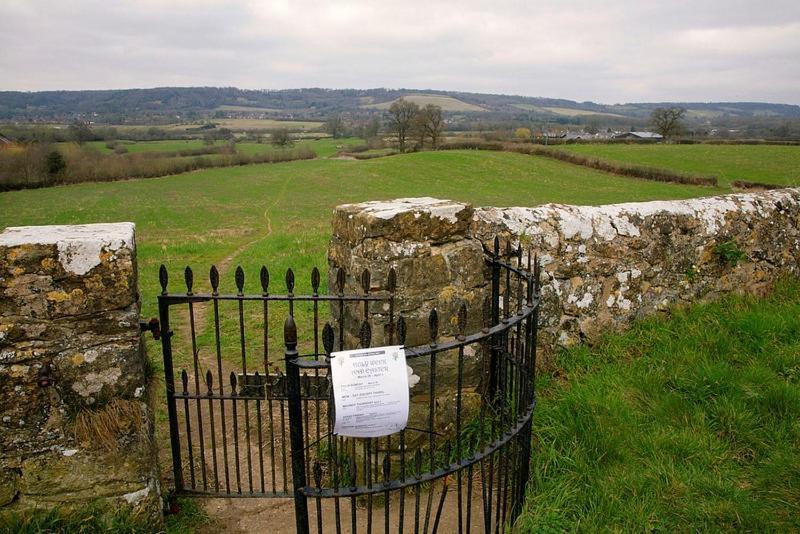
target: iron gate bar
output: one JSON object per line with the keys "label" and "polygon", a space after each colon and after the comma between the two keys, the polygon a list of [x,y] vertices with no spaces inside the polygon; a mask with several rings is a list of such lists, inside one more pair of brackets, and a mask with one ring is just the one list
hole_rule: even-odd
{"label": "iron gate bar", "polygon": [[310,486],[302,488],[303,493],[309,497],[329,498],[334,497],[355,497],[382,492],[386,490],[397,490],[436,480],[450,475],[475,464],[489,457],[498,451],[511,440],[516,437],[531,419],[536,404],[535,400],[513,427],[503,434],[503,437],[495,440],[482,450],[473,452],[470,457],[450,464],[444,468],[439,468],[427,473],[367,486],[360,486],[344,488],[317,488]]}
{"label": "iron gate bar", "polygon": [[208,302],[213,300],[220,301],[269,301],[288,302],[292,301],[311,302],[335,302],[386,301],[387,297],[373,296],[364,296],[312,295],[243,295],[227,294],[223,295],[205,294],[185,294],[163,293],[159,295],[159,299],[170,305],[184,303],[189,303]]}
{"label": "iron gate bar", "polygon": [[[382,491],[386,494],[392,490],[413,486],[447,476],[466,467],[471,475],[473,463],[480,462],[483,470],[483,460],[489,458],[491,462],[489,468],[493,473],[493,454],[519,436],[525,437],[527,444],[521,447],[523,458],[521,469],[526,473],[524,478],[519,477],[517,472],[509,473],[508,458],[501,457],[498,467],[498,489],[497,493],[495,531],[505,528],[509,495],[512,491],[511,517],[515,518],[518,514],[527,481],[529,463],[531,418],[535,405],[535,394],[528,386],[521,393],[518,388],[523,385],[529,386],[533,385],[533,378],[513,375],[508,377],[510,370],[506,367],[500,367],[499,381],[505,387],[511,384],[510,391],[520,408],[524,400],[530,399],[524,415],[517,417],[517,423],[509,430],[503,420],[503,436],[478,453],[473,453],[474,460],[468,462],[460,461],[444,469],[438,469],[421,476],[420,460],[421,456],[417,451],[417,476],[389,482],[385,471],[383,484],[355,487],[343,491],[339,488],[321,489],[321,477],[316,477],[316,492],[307,486],[305,490],[316,498],[327,497],[337,498],[350,496],[352,502],[356,495],[366,495],[371,499],[372,495]],[[537,323],[530,320],[539,312],[538,261],[536,277],[519,269],[514,269],[515,273],[523,273],[528,287],[526,293],[528,305],[522,306],[523,297],[522,282],[517,283],[518,306],[517,313],[512,316],[510,310],[511,295],[510,272],[506,273],[506,288],[502,324],[483,329],[483,335],[470,336],[476,341],[488,337],[495,340],[490,346],[497,347],[496,338],[501,335],[505,344],[511,343],[511,352],[496,351],[506,363],[523,371],[530,371],[530,367],[523,362],[535,355],[535,345],[531,345]],[[434,309],[430,317],[431,343],[429,349],[420,348],[419,357],[428,353],[431,357],[431,392],[435,379],[435,355],[450,348],[458,346],[460,355],[468,342],[452,342],[447,348],[437,344],[438,317]],[[488,495],[484,491],[484,513],[486,531],[491,530],[492,521],[491,506],[493,477],[490,473]],[[448,486],[444,485],[434,521],[434,531],[438,527],[441,512]],[[432,493],[429,493],[425,516],[425,532],[430,518]],[[416,496],[415,530],[419,528],[419,492]],[[367,529],[371,529],[371,500],[369,501]],[[528,343],[522,344],[522,325],[524,320],[526,325],[525,336]],[[366,440],[365,453],[369,457],[371,440]],[[522,261],[521,247],[516,254],[519,266]],[[330,361],[310,364],[322,367],[329,365]],[[499,298],[494,298],[494,310],[499,310]],[[459,506],[459,529],[462,524],[461,508]],[[516,337],[509,336],[516,324]],[[320,466],[317,461],[314,471],[319,474]],[[506,417],[504,409],[499,412],[502,420]],[[432,405],[429,414],[431,421],[434,413]],[[463,341],[465,337],[462,330],[458,338]],[[308,363],[296,360],[298,367]],[[353,510],[353,527],[355,532],[355,510]],[[389,452],[383,459],[387,466]],[[401,533],[403,517],[401,511],[400,528]],[[387,499],[385,512],[388,516],[388,503]],[[469,529],[470,519],[469,515],[466,521]],[[321,533],[321,521],[317,527]],[[492,432],[494,436],[495,430],[493,421]],[[388,533],[388,520],[385,527]],[[351,466],[349,472],[355,472]],[[401,498],[401,510],[404,502]],[[449,445],[444,449],[449,452]],[[339,527],[337,515],[337,532]]]}
{"label": "iron gate bar", "polygon": [[[193,272],[185,269],[186,294],[172,294],[167,291],[168,276],[164,266],[158,271],[162,291],[159,298],[169,422],[176,491],[188,495],[238,497],[293,497],[298,533],[310,529],[308,498],[315,499],[317,532],[324,532],[322,498],[333,498],[337,534],[344,518],[339,500],[350,499],[351,528],[358,530],[356,498],[367,497],[366,530],[373,527],[373,495],[383,495],[383,525],[387,534],[390,526],[392,492],[399,492],[398,532],[404,532],[406,491],[416,489],[413,505],[414,529],[434,532],[440,527],[445,501],[450,494],[456,493],[459,532],[473,528],[473,476],[477,463],[481,477],[482,522],[485,532],[500,532],[520,514],[530,470],[532,415],[536,404],[535,385],[536,342],[540,300],[540,264],[529,255],[524,269],[522,247],[501,254],[497,237],[486,260],[491,269],[491,295],[484,305],[484,326],[479,332],[466,335],[467,310],[464,304],[457,310],[455,338],[439,342],[439,316],[435,308],[429,315],[430,344],[406,348],[409,361],[429,357],[427,429],[407,427],[396,436],[360,440],[332,435],[333,405],[329,370],[334,346],[345,350],[345,304],[364,309],[358,337],[363,348],[371,342],[370,303],[388,302],[388,321],[384,332],[390,344],[405,345],[406,319],[395,315],[396,272],[390,268],[383,293],[374,293],[369,271],[362,271],[359,281],[364,294],[345,295],[345,271],[337,270],[331,295],[319,295],[320,273],[315,267],[311,274],[312,295],[294,295],[294,271],[286,271],[287,294],[269,294],[269,271],[260,268],[261,295],[244,294],[244,271],[238,266],[235,275],[237,294],[219,294],[219,270],[210,268],[211,293],[193,294]],[[484,368],[490,379],[481,396],[478,433],[463,441],[462,399],[465,351],[470,345],[482,349]],[[457,358],[455,431],[457,441],[439,446],[437,380],[437,358]],[[193,393],[185,370],[181,373],[182,391],[175,391],[169,307],[180,304],[188,306],[194,385]],[[223,385],[219,302],[236,302],[242,376],[231,371],[229,392]],[[201,391],[194,304],[210,301],[214,314],[214,340],[218,389],[214,390],[211,368],[205,374],[206,391]],[[244,303],[262,301],[264,375],[248,373]],[[269,337],[270,301],[289,306],[284,331],[285,376],[279,371],[277,380],[270,372]],[[313,312],[313,352],[298,355],[296,326],[293,320],[296,303],[306,303]],[[177,402],[183,403],[191,488],[185,487]],[[408,463],[406,431],[427,434],[427,467],[419,448]],[[327,303],[338,316],[338,340],[330,323],[323,326],[320,346],[319,302]],[[209,488],[207,477],[203,411],[210,417],[210,449],[214,480]],[[225,482],[221,488],[215,417],[220,416]],[[233,457],[229,456],[225,403],[233,414]],[[268,452],[264,449],[263,406],[268,406]],[[266,490],[265,454],[271,463],[271,491]],[[235,461],[235,488],[230,485],[229,462]],[[240,403],[244,404],[243,436],[239,427]],[[399,462],[399,474],[392,478],[392,457]],[[423,485],[430,486],[425,504],[420,500]],[[195,471],[195,447],[199,448],[200,472]],[[357,468],[357,446],[363,453],[363,465]],[[434,500],[435,481],[442,481],[439,496]],[[449,479],[455,474],[457,489],[450,490]],[[321,394],[321,380],[328,381],[327,394]],[[250,402],[255,402],[254,421],[250,416]],[[196,403],[196,415],[190,416],[190,403]],[[325,403],[326,419],[322,419],[320,403]],[[281,466],[283,492],[277,486]],[[257,430],[257,452],[251,440]],[[201,489],[197,487],[196,474],[202,477]],[[240,470],[246,460],[247,478]],[[285,433],[292,445],[287,453]],[[193,432],[201,439],[194,444]],[[287,487],[291,470],[292,488]],[[274,407],[280,410],[276,421]],[[282,443],[276,448],[276,435]]]}
{"label": "iron gate bar", "polygon": [[[520,315],[515,314],[513,317],[503,321],[501,324],[475,334],[471,334],[461,339],[457,339],[439,344],[434,347],[429,346],[411,347],[404,347],[404,350],[411,352],[406,357],[407,361],[420,357],[430,356],[432,354],[461,348],[474,343],[494,334],[502,333],[508,330],[509,327],[519,324],[528,319],[530,313],[534,312],[537,308],[539,303],[539,298],[535,298],[532,305],[527,304],[523,306],[524,314]],[[291,362],[298,367],[306,369],[330,369],[330,361],[302,359],[301,358]],[[331,356],[327,354],[319,354],[325,356],[330,360],[335,359],[335,356]]]}

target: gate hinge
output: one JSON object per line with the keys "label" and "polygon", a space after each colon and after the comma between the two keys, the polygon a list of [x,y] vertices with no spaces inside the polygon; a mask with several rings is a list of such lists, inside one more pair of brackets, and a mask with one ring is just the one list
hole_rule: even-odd
{"label": "gate hinge", "polygon": [[152,332],[153,339],[159,340],[161,336],[160,324],[158,318],[152,318],[147,322],[140,322],[140,328],[142,332],[148,331]]}

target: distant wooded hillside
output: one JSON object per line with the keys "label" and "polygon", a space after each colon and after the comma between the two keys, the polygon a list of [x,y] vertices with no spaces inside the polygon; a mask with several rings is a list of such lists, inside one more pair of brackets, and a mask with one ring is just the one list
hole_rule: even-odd
{"label": "distant wooded hillside", "polygon": [[246,90],[234,88],[192,87],[183,88],[167,87],[147,89],[23,92],[0,91],[0,120],[61,120],[79,117],[110,123],[148,119],[174,120],[176,115],[186,119],[214,116],[253,115],[300,119],[318,119],[338,113],[360,116],[382,113],[395,99],[406,97],[424,104],[428,102],[440,105],[447,114],[467,116],[472,120],[551,120],[556,122],[585,121],[591,119],[621,122],[646,119],[655,107],[678,106],[688,109],[687,120],[699,124],[708,124],[728,120],[800,119],[800,106],[793,105],[745,102],[709,103],[634,103],[609,105],[560,99],[448,91],[401,89],[333,89],[313,88],[278,90]]}

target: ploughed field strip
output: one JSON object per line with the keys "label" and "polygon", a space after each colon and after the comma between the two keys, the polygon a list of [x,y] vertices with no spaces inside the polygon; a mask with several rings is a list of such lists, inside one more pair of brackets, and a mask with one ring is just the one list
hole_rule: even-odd
{"label": "ploughed field strip", "polygon": [[[498,240],[486,261],[492,273],[491,293],[476,311],[481,330],[467,333],[468,311],[465,303],[458,309],[456,335],[440,338],[440,319],[435,308],[428,317],[423,341],[416,330],[406,354],[416,378],[409,423],[403,431],[380,438],[349,438],[333,435],[331,428],[332,393],[328,374],[336,351],[358,346],[370,347],[373,337],[387,344],[407,345],[409,328],[403,315],[395,311],[396,273],[391,269],[386,280],[376,284],[366,270],[355,279],[340,268],[336,273],[333,295],[320,294],[320,272],[314,270],[311,295],[295,295],[293,271],[285,273],[286,294],[271,294],[268,270],[260,270],[260,294],[244,294],[244,270],[236,269],[236,294],[220,294],[218,272],[211,269],[211,293],[193,293],[194,275],[190,268],[184,271],[185,292],[171,292],[166,268],[161,268],[159,302],[174,486],[178,494],[212,497],[286,498],[286,504],[273,512],[287,518],[286,530],[328,532],[332,529],[442,532],[505,531],[521,511],[528,474],[534,380],[538,265],[533,273],[530,253],[525,266],[521,248],[500,255]],[[239,343],[240,366],[222,358],[222,337],[219,304],[232,303],[238,310],[238,331],[231,333]],[[307,351],[298,350],[298,330],[293,318],[297,305],[312,306],[313,327],[305,333]],[[282,303],[285,313],[282,344],[269,346],[269,318]],[[188,336],[172,335],[171,308],[188,310]],[[199,341],[196,312],[202,306],[213,331],[211,345]],[[187,370],[172,360],[173,344],[188,343],[193,357]],[[259,329],[251,330],[245,318],[246,307],[257,308],[263,318]],[[479,353],[480,369],[467,375],[463,366]],[[249,351],[246,338],[259,338],[258,350]],[[350,292],[351,284],[359,285],[361,292]]]}

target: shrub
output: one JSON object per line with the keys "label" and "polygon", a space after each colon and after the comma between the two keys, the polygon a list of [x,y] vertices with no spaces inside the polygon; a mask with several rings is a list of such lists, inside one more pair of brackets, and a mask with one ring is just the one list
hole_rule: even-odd
{"label": "shrub", "polygon": [[53,176],[61,174],[64,170],[66,166],[66,163],[61,153],[56,150],[52,150],[54,151],[49,152],[46,158],[46,166],[48,175]]}
{"label": "shrub", "polygon": [[751,189],[760,190],[764,190],[781,189],[787,187],[786,185],[782,185],[766,183],[748,181],[742,180],[737,180],[732,182],[732,187],[738,189],[742,189],[747,190]]}
{"label": "shrub", "polygon": [[181,173],[206,168],[244,165],[258,163],[272,163],[315,158],[317,153],[305,147],[251,155],[237,153],[228,146],[217,146],[166,153],[105,154],[76,145],[64,146],[61,154],[65,162],[65,171],[57,175],[47,174],[46,157],[50,150],[47,145],[33,145],[17,152],[3,151],[0,155],[0,190],[32,188],[71,183],[110,181],[131,178],[147,178]]}
{"label": "shrub", "polygon": [[714,254],[718,257],[719,262],[724,265],[734,267],[748,258],[746,253],[740,249],[737,243],[731,239],[715,246],[713,250]]}
{"label": "shrub", "polygon": [[271,143],[275,146],[282,147],[290,146],[293,142],[288,129],[286,128],[279,128],[271,132]]}

